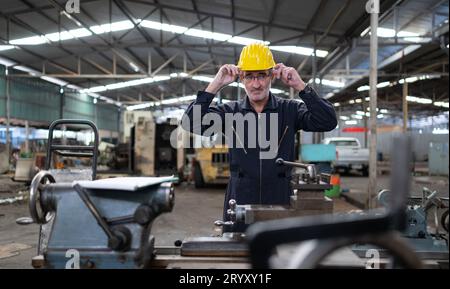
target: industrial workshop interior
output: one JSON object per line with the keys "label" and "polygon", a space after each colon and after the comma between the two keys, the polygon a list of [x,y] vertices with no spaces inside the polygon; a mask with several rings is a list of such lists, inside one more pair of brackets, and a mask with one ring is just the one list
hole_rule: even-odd
{"label": "industrial workshop interior", "polygon": [[449,269],[449,0],[8,0],[0,0],[0,269],[182,269],[177,283],[207,282],[194,274],[208,274],[206,270],[182,276],[184,269],[224,269],[244,275],[232,275],[231,282],[270,284],[278,275],[247,276],[254,269],[347,269]]}

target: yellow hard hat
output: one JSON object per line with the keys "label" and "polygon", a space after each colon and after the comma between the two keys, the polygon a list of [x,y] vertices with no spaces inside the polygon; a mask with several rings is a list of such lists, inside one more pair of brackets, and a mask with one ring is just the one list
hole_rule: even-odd
{"label": "yellow hard hat", "polygon": [[271,69],[276,65],[269,47],[261,43],[253,43],[244,47],[241,52],[239,61],[237,66],[240,70],[247,71],[254,71]]}

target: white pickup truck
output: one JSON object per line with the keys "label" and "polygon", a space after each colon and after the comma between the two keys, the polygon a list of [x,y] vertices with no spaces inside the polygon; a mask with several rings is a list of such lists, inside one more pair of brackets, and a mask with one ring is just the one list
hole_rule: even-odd
{"label": "white pickup truck", "polygon": [[333,165],[336,171],[340,171],[342,170],[346,173],[353,169],[356,170],[361,171],[363,175],[368,176],[369,158],[369,150],[362,148],[360,143],[357,138],[347,137],[332,137],[323,139],[322,144],[334,144],[336,147],[336,159]]}

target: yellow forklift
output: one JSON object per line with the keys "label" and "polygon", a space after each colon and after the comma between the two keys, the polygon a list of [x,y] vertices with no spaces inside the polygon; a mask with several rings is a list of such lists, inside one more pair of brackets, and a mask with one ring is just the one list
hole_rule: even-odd
{"label": "yellow forklift", "polygon": [[[194,146],[195,148],[195,155],[192,168],[193,170],[193,177],[196,188],[200,188],[210,184],[227,184],[230,176],[230,172],[228,148],[227,145],[215,143],[216,140],[212,140],[201,137],[193,142],[200,141],[201,145]],[[194,136],[195,139],[198,136]]]}

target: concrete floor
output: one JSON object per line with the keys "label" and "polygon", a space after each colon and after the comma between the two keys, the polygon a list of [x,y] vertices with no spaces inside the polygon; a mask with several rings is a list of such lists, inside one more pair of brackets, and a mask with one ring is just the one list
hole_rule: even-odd
{"label": "concrete floor", "polygon": [[[219,233],[213,226],[214,221],[222,218],[222,210],[225,187],[220,186],[196,190],[192,185],[182,184],[176,187],[175,207],[172,213],[162,215],[155,222],[152,232],[156,239],[156,246],[172,246],[176,240],[182,240],[187,237],[194,236],[213,236]],[[0,205],[0,268],[31,268],[31,258],[35,255],[39,229],[38,225],[32,224],[24,226],[17,225],[15,221],[18,217],[29,216],[27,203],[23,201],[10,204]],[[367,178],[354,175],[341,176],[341,188],[349,191],[348,194],[365,196],[364,192],[367,187]],[[423,186],[428,186],[432,189],[438,189],[442,195],[448,197],[449,192],[448,185],[448,178],[416,179],[411,189],[415,194],[419,194]],[[15,183],[5,176],[0,176],[0,200],[12,196],[17,196],[17,191],[24,189],[24,185]],[[343,212],[359,209],[341,198],[335,200],[335,212]],[[379,176],[378,181],[379,189],[388,188],[389,176]],[[4,259],[5,251],[10,251],[12,256]],[[421,184],[420,181],[427,181],[431,184]]]}

